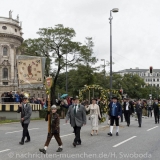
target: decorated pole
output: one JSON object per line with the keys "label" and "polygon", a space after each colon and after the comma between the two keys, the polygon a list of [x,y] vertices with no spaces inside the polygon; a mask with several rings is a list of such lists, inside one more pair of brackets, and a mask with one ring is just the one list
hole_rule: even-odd
{"label": "decorated pole", "polygon": [[[52,85],[53,80],[52,82],[52,77],[47,77],[46,80],[45,84],[46,88],[46,92],[48,96],[48,112],[50,112],[51,106],[50,94]],[[51,127],[51,118],[49,113],[48,115],[48,132],[49,134],[51,130],[50,125]]]}

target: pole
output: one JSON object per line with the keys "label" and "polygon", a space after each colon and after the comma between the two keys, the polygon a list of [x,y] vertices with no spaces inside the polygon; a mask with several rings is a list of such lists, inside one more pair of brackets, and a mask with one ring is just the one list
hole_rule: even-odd
{"label": "pole", "polygon": [[[50,126],[51,128],[51,122],[50,117],[51,119],[50,114],[48,114],[48,132],[49,134],[51,130]],[[48,95],[48,111],[50,112],[51,105],[50,100],[50,92]]]}
{"label": "pole", "polygon": [[67,53],[66,55],[66,95],[68,92],[68,81],[67,68]]}
{"label": "pole", "polygon": [[110,19],[109,17],[110,23],[110,98],[112,98],[112,19],[113,19],[112,15],[112,11],[110,11]]}

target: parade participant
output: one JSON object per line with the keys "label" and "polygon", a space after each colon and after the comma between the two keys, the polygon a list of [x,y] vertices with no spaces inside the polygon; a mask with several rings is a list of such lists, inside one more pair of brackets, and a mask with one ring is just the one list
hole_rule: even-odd
{"label": "parade participant", "polygon": [[116,136],[120,135],[119,134],[119,119],[121,116],[122,112],[122,108],[120,103],[116,101],[119,99],[117,97],[113,97],[112,100],[112,102],[110,102],[109,107],[110,112],[109,110],[110,120],[110,133],[109,131],[108,135],[112,136],[112,134],[114,122],[115,120],[116,126]]}
{"label": "parade participant", "polygon": [[155,103],[154,101],[153,106],[155,121],[155,124],[159,123],[159,110],[158,99],[155,99]]}
{"label": "parade participant", "polygon": [[141,127],[142,123],[142,105],[140,100],[137,100],[136,107],[135,106],[138,120],[139,127]]}
{"label": "parade participant", "polygon": [[28,127],[30,122],[30,118],[32,113],[32,108],[28,102],[27,104],[28,99],[27,97],[23,97],[22,104],[19,105],[18,110],[17,112],[20,113],[21,111],[21,124],[23,128],[23,132],[21,141],[18,143],[21,145],[25,144],[24,143],[25,137],[27,137],[27,140],[25,141],[26,143],[31,141],[30,135],[29,134]]}
{"label": "parade participant", "polygon": [[126,101],[125,101],[123,105],[124,109],[124,113],[127,124],[128,128],[130,124],[131,107],[131,106],[129,102],[129,99],[125,98]]}
{"label": "parade participant", "polygon": [[96,99],[92,99],[92,104],[91,104],[87,107],[86,105],[86,109],[87,111],[90,110],[90,114],[91,126],[91,130],[92,130],[90,134],[91,134],[92,137],[94,133],[95,130],[97,132],[95,133],[97,136],[98,132],[98,125],[99,117],[101,120],[101,116],[100,112],[99,107],[96,103]]}
{"label": "parade participant", "polygon": [[70,118],[70,121],[71,125],[74,129],[75,137],[73,144],[74,147],[76,147],[76,145],[81,145],[82,141],[81,143],[80,133],[81,127],[86,124],[86,111],[84,106],[79,103],[79,100],[77,96],[75,99],[75,103],[73,105],[69,106],[68,113],[67,111],[66,118],[66,124]]}
{"label": "parade participant", "polygon": [[45,143],[44,148],[38,150],[41,152],[45,154],[46,154],[46,151],[53,136],[54,136],[59,146],[58,150],[55,152],[61,152],[63,150],[62,143],[60,136],[60,120],[59,115],[55,112],[57,112],[57,108],[56,105],[52,105],[51,108],[51,112],[48,112],[48,113],[45,118],[46,121],[48,121],[48,114],[50,114],[51,118],[51,129],[50,133],[48,133],[46,142]]}

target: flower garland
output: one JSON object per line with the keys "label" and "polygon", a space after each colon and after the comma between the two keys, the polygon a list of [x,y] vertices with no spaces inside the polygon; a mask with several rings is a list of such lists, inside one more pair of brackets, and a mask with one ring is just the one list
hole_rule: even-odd
{"label": "flower garland", "polygon": [[[79,96],[80,101],[84,100],[83,99],[83,94],[91,89],[92,89],[100,91],[100,106],[99,104],[101,115],[102,113],[102,117],[100,121],[101,122],[105,122],[106,120],[106,114],[108,114],[108,107],[109,99],[110,91],[109,89],[105,90],[105,89],[98,85],[85,85],[85,86],[81,91],[80,89]],[[117,96],[118,99],[122,99],[121,95],[117,92],[119,91],[113,90],[111,90],[114,95]]]}

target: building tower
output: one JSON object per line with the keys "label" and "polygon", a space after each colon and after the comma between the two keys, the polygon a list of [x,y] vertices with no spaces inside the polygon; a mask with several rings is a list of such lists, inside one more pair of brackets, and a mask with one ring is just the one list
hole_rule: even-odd
{"label": "building tower", "polygon": [[0,95],[4,92],[13,91],[17,90],[18,86],[17,76],[16,61],[16,55],[20,54],[19,50],[18,52],[18,47],[22,44],[23,40],[22,35],[22,26],[20,22],[19,21],[19,15],[17,15],[17,19],[13,19],[12,16],[12,12],[10,9],[9,14],[9,18],[4,17],[0,17]]}

